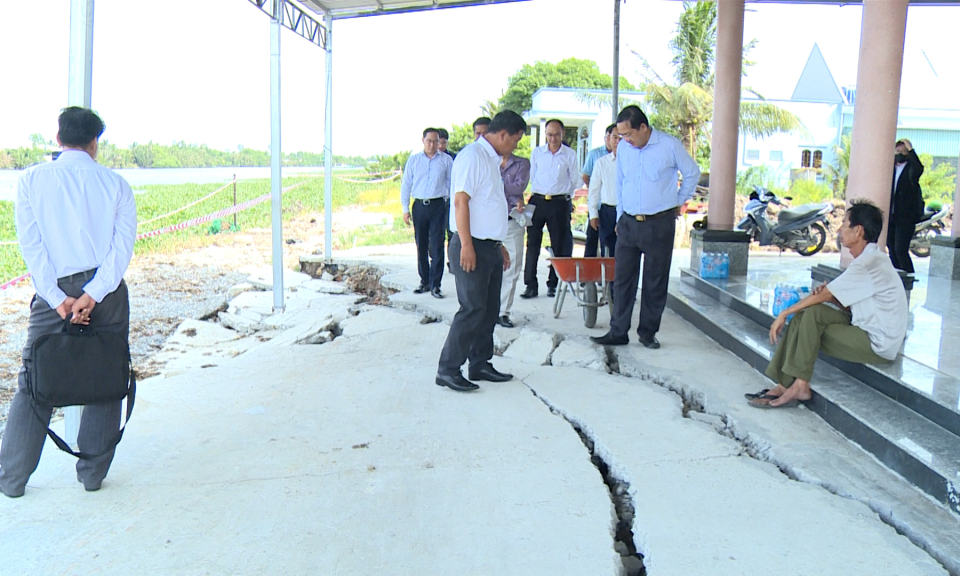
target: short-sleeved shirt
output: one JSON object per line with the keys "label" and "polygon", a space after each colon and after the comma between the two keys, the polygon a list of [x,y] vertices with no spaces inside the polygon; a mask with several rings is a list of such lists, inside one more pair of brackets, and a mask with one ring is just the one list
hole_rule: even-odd
{"label": "short-sleeved shirt", "polygon": [[591,178],[594,170],[595,164],[600,158],[610,153],[604,144],[591,150],[588,153],[581,171],[583,175]]}
{"label": "short-sleeved shirt", "polygon": [[875,243],[870,243],[864,250],[846,269],[842,274],[828,284],[829,291],[842,305],[851,309],[853,325],[862,329],[868,334],[873,351],[878,355],[889,360],[895,359],[905,338],[908,321],[908,306],[902,281],[887,255],[881,252]]}
{"label": "short-sleeved shirt", "polygon": [[[472,238],[502,241],[506,238],[508,215],[507,204],[500,170],[501,158],[486,138],[482,137],[466,146],[458,153],[453,165],[452,182],[450,191],[451,201],[458,192],[464,192],[469,196],[470,230]],[[456,209],[451,206],[449,223],[450,231],[457,232]]]}

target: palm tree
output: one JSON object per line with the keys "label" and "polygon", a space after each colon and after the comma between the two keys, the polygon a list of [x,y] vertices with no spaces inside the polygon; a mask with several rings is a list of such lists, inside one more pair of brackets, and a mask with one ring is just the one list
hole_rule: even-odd
{"label": "palm tree", "polygon": [[851,140],[849,136],[843,134],[840,145],[834,146],[834,154],[837,160],[832,164],[825,165],[825,170],[830,181],[836,198],[845,199],[846,188],[849,171]]}
{"label": "palm tree", "polygon": [[[674,77],[675,83],[671,84],[662,79],[640,54],[632,52],[641,61],[647,103],[662,127],[679,137],[692,157],[697,158],[697,151],[710,145],[708,127],[713,115],[714,70],[717,27],[717,10],[715,1],[700,0],[696,2],[685,1],[683,13],[678,21],[676,33],[669,45],[673,55]],[[799,118],[787,111],[767,102],[740,102],[740,130],[746,135],[761,138],[780,132],[807,132]],[[745,58],[757,41],[753,39],[743,48],[743,72],[753,63]],[[744,91],[763,98],[749,87],[744,87]]]}

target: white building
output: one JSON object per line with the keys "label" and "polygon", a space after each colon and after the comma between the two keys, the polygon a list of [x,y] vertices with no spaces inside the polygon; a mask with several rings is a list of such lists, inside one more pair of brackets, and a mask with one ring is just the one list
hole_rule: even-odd
{"label": "white building", "polygon": [[[759,139],[740,134],[738,146],[738,171],[762,165],[767,166],[777,186],[786,188],[794,178],[824,178],[817,168],[835,162],[834,149],[852,130],[856,89],[851,87],[840,90],[818,47],[815,43],[789,100],[764,100],[784,109],[800,118],[806,130],[805,134],[778,134]],[[960,153],[960,111],[950,99],[948,90],[939,89],[936,72],[925,57],[910,58],[908,53],[905,57],[902,82],[897,137],[910,139],[918,152],[931,154],[936,162],[948,162],[956,166]],[[575,145],[582,163],[588,149],[603,144],[604,129],[613,121],[609,104],[597,104],[601,100],[611,101],[611,91],[564,88],[542,88],[533,95],[533,107],[522,115],[534,129],[533,140],[539,145],[545,121],[557,117],[569,128],[577,128],[578,141]],[[639,92],[621,92],[620,98],[643,103],[644,95]],[[762,100],[744,97],[743,102]]]}

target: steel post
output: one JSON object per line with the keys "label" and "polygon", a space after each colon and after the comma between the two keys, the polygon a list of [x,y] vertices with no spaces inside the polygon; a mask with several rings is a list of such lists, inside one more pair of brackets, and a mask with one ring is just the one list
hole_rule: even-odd
{"label": "steel post", "polygon": [[282,221],[282,184],[281,117],[280,88],[281,79],[280,68],[280,36],[284,0],[274,0],[274,13],[271,22],[270,98],[271,102],[271,165],[272,247],[274,311],[282,311],[284,307],[283,280],[283,244]]}
{"label": "steel post", "polygon": [[332,190],[333,168],[332,135],[332,124],[333,120],[332,109],[332,17],[328,12],[325,16],[325,26],[326,30],[325,43],[325,80],[324,163],[325,167],[324,174],[325,198],[324,206],[325,224],[324,256],[327,263],[332,263]]}
{"label": "steel post", "polygon": [[621,0],[614,0],[614,40],[613,59],[612,98],[611,102],[612,114],[612,123],[616,123],[619,110],[619,63],[620,41],[620,8]]}

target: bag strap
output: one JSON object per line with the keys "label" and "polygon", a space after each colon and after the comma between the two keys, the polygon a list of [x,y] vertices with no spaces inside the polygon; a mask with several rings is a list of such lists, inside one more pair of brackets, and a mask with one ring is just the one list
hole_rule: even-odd
{"label": "bag strap", "polygon": [[[96,458],[103,455],[112,450],[118,445],[121,440],[126,427],[131,417],[135,401],[136,391],[136,377],[132,363],[132,359],[128,357],[130,364],[130,372],[128,394],[126,398],[127,404],[125,419],[116,437],[106,449],[96,454],[92,454],[75,451],[61,438],[51,429],[47,427],[47,435],[55,444],[59,449],[72,455],[77,458],[86,460]],[[39,414],[36,414],[36,408],[34,407],[35,415],[40,418]]]}

